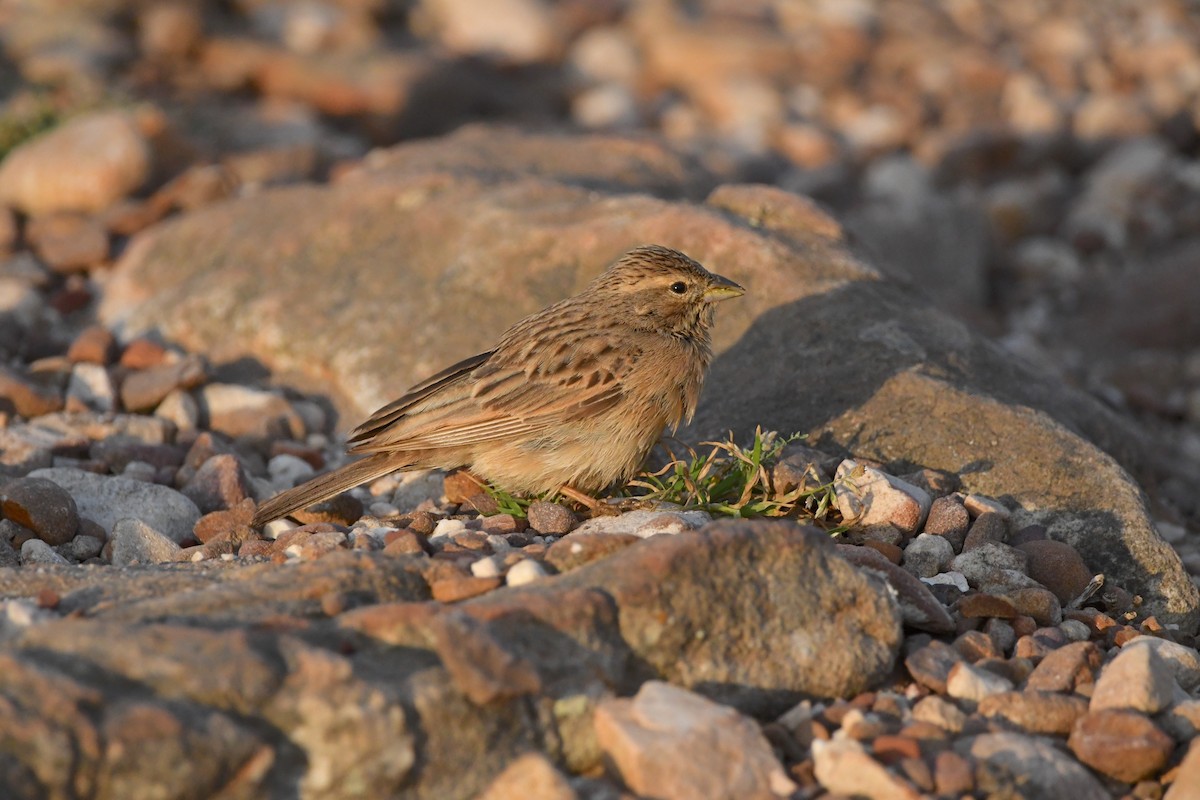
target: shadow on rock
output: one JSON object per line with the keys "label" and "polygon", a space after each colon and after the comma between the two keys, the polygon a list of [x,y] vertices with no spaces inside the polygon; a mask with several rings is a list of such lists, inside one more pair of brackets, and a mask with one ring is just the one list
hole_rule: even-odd
{"label": "shadow on rock", "polygon": [[1154,469],[1147,446],[1125,422],[1092,399],[1035,370],[889,283],[860,281],[767,310],[714,362],[696,420],[682,435],[692,439],[720,438],[730,429],[743,440],[759,425],[783,432],[804,432],[823,447],[899,465],[929,467],[960,474],[966,491],[1011,499],[1017,524],[1043,523],[1051,536],[1076,546],[1091,568],[1147,600],[1149,612],[1192,631],[1200,619],[1200,601],[1176,554],[1156,533],[1143,491],[1126,470],[1153,481]]}

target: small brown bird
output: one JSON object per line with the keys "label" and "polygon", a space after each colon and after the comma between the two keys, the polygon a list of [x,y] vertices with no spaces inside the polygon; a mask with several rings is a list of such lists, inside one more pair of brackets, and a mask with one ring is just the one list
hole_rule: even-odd
{"label": "small brown bird", "polygon": [[326,499],[352,487],[397,470],[468,467],[472,473],[509,492],[531,495],[560,490],[574,498],[629,479],[638,470],[667,425],[675,426],[692,417],[712,354],[710,335],[716,301],[744,294],[742,286],[708,271],[685,254],[660,246],[642,246],[625,254],[578,294],[525,318],[506,331],[493,350],[465,359],[412,388],[402,397],[377,411],[352,433],[349,452],[368,456],[284,492],[259,507],[252,524],[257,526]]}

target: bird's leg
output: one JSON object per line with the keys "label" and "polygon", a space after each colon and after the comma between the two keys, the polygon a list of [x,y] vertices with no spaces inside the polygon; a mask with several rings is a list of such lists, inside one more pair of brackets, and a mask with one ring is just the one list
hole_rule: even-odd
{"label": "bird's leg", "polygon": [[620,515],[621,511],[618,507],[595,498],[568,485],[564,484],[559,490],[559,494],[586,507],[591,512],[592,516],[615,516]]}

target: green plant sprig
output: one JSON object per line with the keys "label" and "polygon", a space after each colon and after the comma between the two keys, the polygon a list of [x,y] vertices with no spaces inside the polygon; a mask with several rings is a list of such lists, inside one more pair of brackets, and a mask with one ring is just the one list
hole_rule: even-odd
{"label": "green plant sprig", "polygon": [[[719,515],[743,518],[754,517],[803,517],[829,528],[830,514],[834,509],[834,482],[800,486],[782,492],[773,485],[772,468],[788,444],[804,438],[802,434],[783,435],[757,427],[750,446],[739,446],[731,433],[722,441],[703,442],[700,446],[710,448],[705,454],[683,444],[684,457],[680,457],[667,444],[668,463],[657,471],[643,473],[631,481],[628,488],[640,490],[639,499],[676,503],[686,509],[700,509]],[[830,532],[841,532],[836,527]]]}
{"label": "green plant sprig", "polygon": [[[771,471],[788,444],[804,438],[802,434],[783,435],[757,427],[752,444],[744,447],[736,443],[731,432],[723,441],[703,442],[699,446],[710,448],[704,452],[676,441],[673,446],[684,454],[678,456],[670,443],[662,442],[668,462],[658,470],[642,472],[627,484],[620,496],[650,503],[672,503],[686,510],[703,510],[715,515],[741,518],[764,517],[787,517],[802,518],[820,525],[834,536],[845,529],[830,517],[836,513],[834,482],[798,486],[786,491],[776,490]],[[526,518],[529,505],[537,499],[554,499],[554,494],[532,498],[514,495],[493,486],[486,486],[486,491],[496,501],[499,513],[507,513],[519,518]]]}

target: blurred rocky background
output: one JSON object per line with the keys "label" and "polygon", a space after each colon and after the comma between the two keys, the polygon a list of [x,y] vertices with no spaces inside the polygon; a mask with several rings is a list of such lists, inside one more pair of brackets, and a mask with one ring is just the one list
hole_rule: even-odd
{"label": "blurred rocky background", "polygon": [[[1028,359],[1040,362],[1170,437],[1191,458],[1200,458],[1200,282],[1196,276],[1200,228],[1200,165],[1197,161],[1200,19],[1183,0],[993,4],[971,0],[871,2],[536,0],[233,0],[229,2],[104,0],[6,0],[0,4],[0,149],[7,155],[0,170],[0,244],[14,252],[27,243],[63,289],[88,293],[134,232],[164,216],[271,185],[334,178],[381,147],[483,121],[537,128],[658,133],[705,168],[683,193],[698,197],[722,180],[762,181],[808,195],[832,210],[875,265],[909,279],[942,305]],[[6,339],[5,350],[55,350],[39,338],[67,335],[53,327]],[[55,135],[21,147],[30,135],[53,126]]]}
{"label": "blurred rocky background", "polygon": [[[701,589],[700,630],[745,587],[743,549],[776,569],[758,577],[797,590],[797,567],[777,554],[809,552],[795,531],[742,528],[653,544],[559,581],[544,596],[499,594],[463,611],[422,605],[492,592],[504,578],[473,572],[484,534],[463,528],[463,546],[430,545],[431,519],[389,530],[390,559],[350,550],[346,533],[364,509],[268,544],[245,529],[249,506],[338,457],[335,433],[408,384],[491,340],[507,323],[578,288],[622,248],[649,239],[685,249],[753,290],[721,319],[718,359],[696,430],[708,436],[761,423],[830,434],[830,442],[929,481],[941,501],[961,488],[1001,499],[975,522],[1012,512],[993,545],[1021,533],[1071,544],[1078,581],[1104,571],[1141,610],[1055,635],[1066,607],[1042,614],[959,601],[991,597],[978,582],[938,595],[954,612],[955,648],[919,635],[905,644],[909,682],[790,719],[788,731],[851,730],[866,710],[887,722],[862,734],[911,784],[950,795],[985,788],[1045,762],[1045,796],[1105,796],[1086,773],[1060,769],[1061,753],[986,722],[975,701],[1026,682],[1033,665],[1075,635],[1115,651],[1139,634],[1195,654],[1200,494],[1200,13],[1187,0],[738,0],[0,0],[0,474],[36,497],[4,497],[5,615],[0,619],[11,731],[88,730],[105,697],[135,698],[106,711],[104,741],[136,741],[168,709],[190,725],[149,742],[221,742],[243,790],[287,792],[308,767],[306,797],[399,785],[419,752],[453,752],[479,767],[466,780],[452,758],[425,772],[429,797],[485,785],[529,738],[569,749],[574,698],[633,693],[644,663],[674,664],[673,642],[629,657],[609,608],[579,587],[602,587],[623,610],[652,591],[654,569],[680,576],[678,548],[724,548],[732,579]],[[1161,663],[1139,655],[1158,692],[1138,712],[1185,708],[1164,734],[1106,736],[1113,720],[1080,724],[1100,655],[1076,646],[1063,714],[1025,713],[1021,732],[1064,734],[1114,797],[1146,782],[1135,796],[1158,797],[1200,724],[1192,661],[1175,699]],[[73,732],[81,768],[46,756],[46,773],[79,795],[116,796],[146,768]],[[805,798],[827,788],[850,795],[901,796],[889,777],[870,791],[835,778],[866,773],[844,739],[787,757]],[[996,768],[959,781],[972,765],[928,750],[928,728],[892,737],[921,694],[947,736],[975,736],[971,757]],[[226,766],[188,777],[220,759],[181,759],[163,743],[153,765],[179,792],[224,785]],[[553,629],[612,646],[594,670],[565,637],[538,638],[498,623],[534,607]],[[616,704],[600,717],[608,755],[621,751],[626,719],[682,700],[650,682],[644,708]],[[963,657],[1009,677],[942,702],[947,674]],[[390,515],[441,495],[441,485],[407,496],[393,482],[358,495]],[[263,679],[227,695],[221,664],[242,676],[261,659]],[[711,694],[708,652],[698,673],[653,673]],[[446,741],[400,736],[404,713]],[[848,591],[837,587],[795,601],[795,615]],[[772,683],[753,658],[734,683]],[[1144,748],[1132,768],[1111,754],[1129,742]],[[512,545],[538,564],[550,540]],[[749,639],[741,654],[768,650],[778,632]],[[596,749],[554,760],[596,766]],[[196,625],[221,631],[197,652]],[[33,771],[0,773],[19,792]],[[76,506],[67,520],[24,514]],[[761,717],[760,698],[732,705]],[[901,562],[896,541],[876,549]]]}
{"label": "blurred rocky background", "polygon": [[[1146,427],[1168,463],[1200,464],[1200,243],[1200,110],[1200,18],[1185,0],[992,4],[967,0],[880,2],[533,0],[234,0],[230,2],[102,0],[6,0],[0,4],[0,156],[0,246],[16,256],[4,265],[2,354],[27,361],[62,352],[89,317],[89,305],[134,234],[157,220],[278,184],[330,180],[390,160],[380,148],[485,122],[535,130],[610,131],[661,136],[683,161],[647,169],[645,191],[699,201],[720,182],[758,181],[810,196],[831,212],[869,263],[903,279],[1019,356],[1060,375]],[[485,132],[464,146],[480,150],[479,165],[500,169],[511,154]],[[1188,512],[1198,506],[1188,482],[1165,479],[1167,495]],[[55,297],[52,312],[34,310],[30,284]],[[575,167],[568,148],[548,170]]]}

